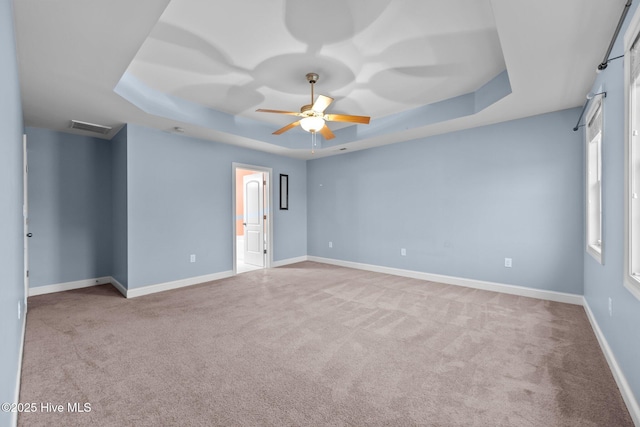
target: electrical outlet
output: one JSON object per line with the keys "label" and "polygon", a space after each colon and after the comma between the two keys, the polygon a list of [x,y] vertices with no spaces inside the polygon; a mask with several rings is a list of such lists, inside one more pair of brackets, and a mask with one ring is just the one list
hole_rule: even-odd
{"label": "electrical outlet", "polygon": [[512,266],[512,258],[505,258],[504,262],[504,266],[507,268],[511,268]]}
{"label": "electrical outlet", "polygon": [[333,246],[333,244],[330,240],[328,244],[329,248],[332,248]]}
{"label": "electrical outlet", "polygon": [[612,305],[613,304],[612,299],[610,296],[608,299],[608,304],[609,316],[612,317],[613,310]]}
{"label": "electrical outlet", "polygon": [[401,248],[401,256],[406,256],[406,248]]}
{"label": "electrical outlet", "polygon": [[195,254],[191,254],[190,257],[190,261],[191,263],[195,263],[196,261],[196,256]]}

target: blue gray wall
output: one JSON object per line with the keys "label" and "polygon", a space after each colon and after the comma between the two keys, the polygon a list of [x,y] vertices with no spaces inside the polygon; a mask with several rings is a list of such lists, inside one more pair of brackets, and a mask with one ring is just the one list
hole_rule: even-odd
{"label": "blue gray wall", "polygon": [[[583,154],[580,136],[571,131],[579,112],[574,109],[559,112],[321,159],[308,161],[308,255],[397,268],[578,294],[582,294],[583,232]],[[505,257],[513,258],[513,268],[504,268]],[[406,248],[407,256],[400,256],[401,248]]]}
{"label": "blue gray wall", "polygon": [[[589,255],[584,252],[584,292],[585,298],[607,340],[635,395],[636,399],[640,399],[640,302],[623,286],[624,254],[624,147],[625,142],[624,123],[624,64],[622,59],[610,62],[608,68],[597,76],[593,89],[603,88],[607,93],[604,103],[604,124],[602,148],[602,187],[603,235],[603,255],[604,265],[599,264]],[[623,28],[611,54],[611,57],[622,55],[624,51],[623,37],[629,22],[639,6],[634,2]],[[613,315],[609,317],[608,304],[609,297],[613,302]],[[579,132],[583,139],[585,133]]]}
{"label": "blue gray wall", "polygon": [[[273,168],[274,178],[281,173],[289,174],[289,211],[274,210],[274,261],[306,255],[307,240],[306,162],[256,151],[150,129],[130,124],[127,129],[128,289],[132,288],[232,270],[233,221],[235,217],[232,201],[232,162]],[[274,185],[273,198],[275,205],[279,199],[278,185]],[[196,254],[197,263],[189,263],[189,254]]]}
{"label": "blue gray wall", "polygon": [[126,288],[128,283],[128,235],[127,212],[127,127],[125,126],[111,139],[111,156],[112,178],[111,189],[113,237],[113,252],[111,276]]}
{"label": "blue gray wall", "polygon": [[[23,226],[22,207],[23,203],[22,146],[23,125],[15,44],[12,1],[8,0],[0,0],[0,188],[0,350],[0,402],[15,402],[15,397],[24,314],[24,301]],[[10,425],[13,414],[0,411],[0,425]],[[17,317],[20,306],[21,318]]]}
{"label": "blue gray wall", "polygon": [[[306,255],[307,241],[306,162],[260,152],[158,131],[129,124],[110,141],[35,128],[27,128],[30,176],[30,230],[34,235],[30,242],[31,288],[113,275],[127,289],[232,270],[233,221],[231,169],[234,162],[274,168],[274,204],[279,200],[278,173],[287,173],[290,178],[288,211],[274,210],[274,261]],[[196,254],[197,263],[189,263],[189,254]]]}
{"label": "blue gray wall", "polygon": [[29,253],[30,265],[30,287],[63,283],[111,275],[112,259],[111,168],[110,142],[106,140],[28,127],[26,131],[29,163],[29,186],[30,232],[34,233],[30,241]]}

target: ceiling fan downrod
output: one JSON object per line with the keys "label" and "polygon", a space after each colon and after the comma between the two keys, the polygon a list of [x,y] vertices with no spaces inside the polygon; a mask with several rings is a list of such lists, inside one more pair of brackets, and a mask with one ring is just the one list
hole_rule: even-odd
{"label": "ceiling fan downrod", "polygon": [[316,73],[307,73],[306,76],[307,79],[311,85],[311,100],[310,104],[313,105],[314,101],[314,85],[317,81],[319,79],[319,75]]}

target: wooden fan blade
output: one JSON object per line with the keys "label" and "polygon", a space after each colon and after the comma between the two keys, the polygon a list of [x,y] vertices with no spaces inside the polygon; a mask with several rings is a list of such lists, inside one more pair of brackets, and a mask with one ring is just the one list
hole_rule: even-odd
{"label": "wooden fan blade", "polygon": [[313,111],[321,113],[333,102],[333,98],[322,95],[319,95],[312,107]]}
{"label": "wooden fan blade", "polygon": [[263,109],[257,109],[256,112],[260,112],[273,113],[291,115],[300,116],[300,113],[298,112],[285,111],[281,110]]}
{"label": "wooden fan blade", "polygon": [[345,122],[357,123],[362,124],[369,124],[370,120],[370,117],[364,116],[347,115],[341,114],[325,114],[324,119],[328,121]]}
{"label": "wooden fan blade", "polygon": [[295,127],[300,125],[300,120],[297,121],[292,123],[284,127],[273,132],[274,135],[279,135]]}
{"label": "wooden fan blade", "polygon": [[320,130],[319,132],[321,133],[325,140],[329,140],[335,138],[335,136],[328,126],[325,124]]}

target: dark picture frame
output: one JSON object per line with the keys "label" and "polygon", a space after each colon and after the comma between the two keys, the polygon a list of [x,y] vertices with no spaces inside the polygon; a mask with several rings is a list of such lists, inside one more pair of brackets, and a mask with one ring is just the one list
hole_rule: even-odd
{"label": "dark picture frame", "polygon": [[280,210],[289,210],[288,195],[288,178],[289,178],[287,174],[280,174]]}

